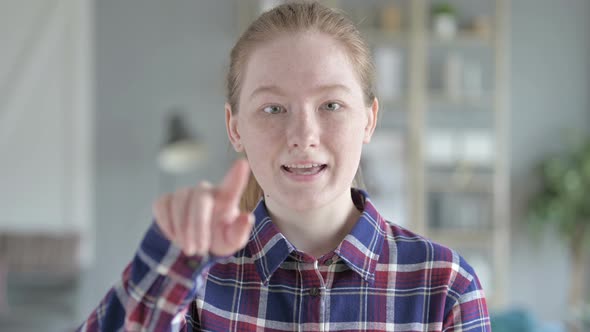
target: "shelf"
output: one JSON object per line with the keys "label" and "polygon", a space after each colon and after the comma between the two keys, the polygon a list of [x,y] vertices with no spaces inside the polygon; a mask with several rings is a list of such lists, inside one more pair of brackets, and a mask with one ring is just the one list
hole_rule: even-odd
{"label": "shelf", "polygon": [[492,108],[492,93],[482,93],[479,97],[466,95],[453,96],[443,92],[437,91],[431,91],[428,97],[428,100],[431,105],[454,106],[460,106],[480,108]]}
{"label": "shelf", "polygon": [[408,106],[408,102],[407,99],[402,97],[402,98],[383,100],[384,99],[379,99],[379,104],[380,111],[388,112],[402,112],[406,110]]}
{"label": "shelf", "polygon": [[407,46],[409,39],[407,32],[402,30],[396,31],[391,31],[383,30],[375,28],[368,28],[362,30],[362,32],[369,42],[370,44],[377,45],[386,45],[391,46],[391,45],[404,47]]}
{"label": "shelf", "polygon": [[486,47],[493,48],[493,42],[492,38],[479,35],[479,34],[469,31],[460,31],[455,38],[447,39],[441,38],[434,36],[428,39],[430,47]]}
{"label": "shelf", "polygon": [[484,193],[489,194],[493,193],[493,173],[484,168],[483,172],[479,170],[462,170],[455,168],[454,171],[429,170],[427,176],[427,191],[430,192],[453,193]]}
{"label": "shelf", "polygon": [[491,249],[493,244],[493,239],[494,231],[491,229],[482,230],[470,229],[447,228],[443,229],[431,228],[428,233],[428,237],[434,241],[441,244],[453,247],[459,247],[482,248]]}
{"label": "shelf", "polygon": [[491,178],[493,175],[493,170],[492,165],[486,165],[473,163],[465,160],[456,160],[455,162],[444,164],[429,164],[427,169],[430,175],[451,175],[459,173],[463,174],[467,173],[476,175],[481,177],[488,176]]}
{"label": "shelf", "polygon": [[406,112],[398,111],[393,111],[386,113],[380,113],[378,120],[377,126],[377,130],[381,131],[396,130],[400,130],[406,133],[408,122],[408,116]]}

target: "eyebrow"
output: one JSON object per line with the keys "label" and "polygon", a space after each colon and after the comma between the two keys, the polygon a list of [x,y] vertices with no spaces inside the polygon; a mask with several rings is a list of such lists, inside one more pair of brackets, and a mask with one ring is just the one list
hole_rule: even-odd
{"label": "eyebrow", "polygon": [[[250,98],[252,98],[259,94],[268,93],[284,96],[286,95],[286,92],[279,87],[275,85],[269,85],[267,86],[261,86],[257,88],[250,94]],[[322,85],[315,88],[316,93],[323,92],[331,90],[343,90],[349,93],[351,92],[350,88],[345,85],[341,84],[328,84],[326,85]]]}

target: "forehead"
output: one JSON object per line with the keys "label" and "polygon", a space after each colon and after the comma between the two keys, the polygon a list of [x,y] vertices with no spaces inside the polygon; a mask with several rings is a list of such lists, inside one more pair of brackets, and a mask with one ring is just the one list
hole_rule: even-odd
{"label": "forehead", "polygon": [[260,86],[274,86],[291,93],[305,93],[312,92],[315,88],[328,85],[340,85],[355,93],[362,95],[361,85],[345,48],[341,43],[330,36],[314,32],[302,32],[304,33],[283,34],[273,40],[261,43],[251,53],[245,65],[242,80],[241,97],[247,97]]}

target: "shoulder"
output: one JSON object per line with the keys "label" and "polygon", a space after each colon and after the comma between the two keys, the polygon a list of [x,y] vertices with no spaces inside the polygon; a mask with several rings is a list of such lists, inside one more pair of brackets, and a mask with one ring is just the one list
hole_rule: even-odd
{"label": "shoulder", "polygon": [[385,242],[390,246],[394,246],[396,253],[396,257],[390,257],[395,259],[398,264],[414,264],[424,262],[432,262],[436,261],[453,262],[456,258],[456,251],[448,247],[433,241],[423,236],[403,227],[385,220],[387,232],[385,236]]}
{"label": "shoulder", "polygon": [[384,259],[380,263],[394,265],[397,271],[413,271],[429,275],[436,275],[436,279],[432,279],[433,282],[437,281],[446,284],[456,292],[460,293],[464,292],[477,277],[471,265],[454,249],[436,242],[396,224],[386,221],[387,226],[387,233],[385,236],[385,245],[383,248]]}
{"label": "shoulder", "polygon": [[439,308],[434,313],[441,321],[449,317],[453,319],[466,318],[457,313],[460,311],[477,312],[487,316],[487,308],[484,294],[478,279],[473,269],[465,259],[454,249],[436,242],[398,225],[386,221],[384,244],[382,248],[377,269],[378,280],[387,280],[387,286],[392,288],[397,294],[404,295],[403,300],[411,304],[429,302],[432,308]]}

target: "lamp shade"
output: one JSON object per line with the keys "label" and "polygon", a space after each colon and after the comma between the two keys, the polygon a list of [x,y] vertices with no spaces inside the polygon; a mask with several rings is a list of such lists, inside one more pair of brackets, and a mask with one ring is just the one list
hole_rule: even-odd
{"label": "lamp shade", "polygon": [[160,169],[167,173],[178,174],[185,173],[195,169],[204,158],[206,153],[206,149],[203,143],[191,134],[184,121],[181,113],[175,112],[170,115],[167,122],[166,140],[159,153],[158,162]]}

